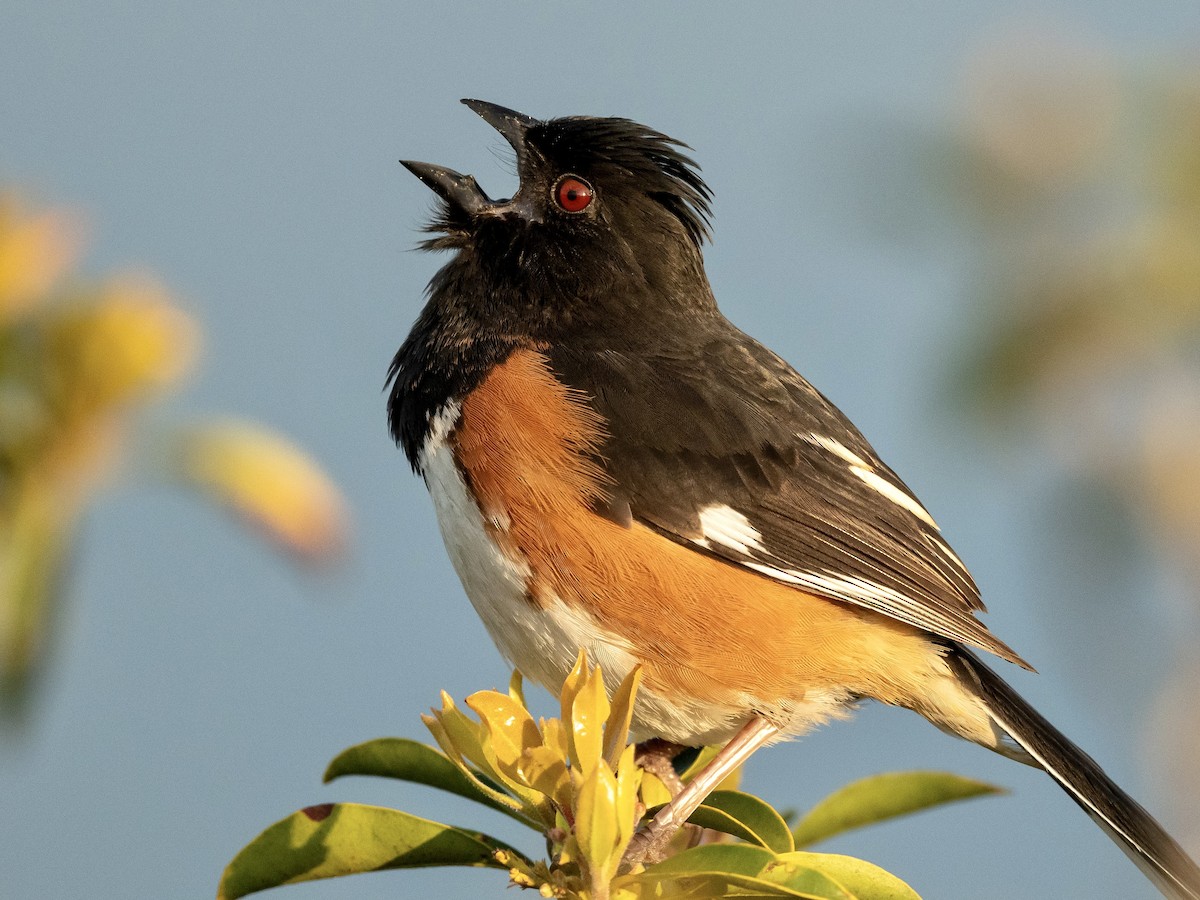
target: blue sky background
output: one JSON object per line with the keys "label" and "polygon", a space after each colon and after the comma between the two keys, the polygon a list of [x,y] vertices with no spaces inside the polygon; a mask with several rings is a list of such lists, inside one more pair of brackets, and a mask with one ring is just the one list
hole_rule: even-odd
{"label": "blue sky background", "polygon": [[[541,117],[579,113],[628,115],[690,143],[717,198],[708,272],[726,315],[781,353],[838,403],[925,501],[982,585],[993,629],[1042,670],[1039,677],[1007,672],[1038,706],[1153,809],[1165,800],[1142,757],[1143,704],[1167,663],[1152,652],[1168,623],[1148,607],[1096,602],[1088,631],[1122,636],[1095,653],[1073,641],[1061,611],[1100,595],[1129,597],[1138,561],[1119,558],[1098,569],[1055,504],[1056,469],[1029,443],[993,448],[946,404],[957,346],[977,323],[971,236],[943,221],[908,162],[904,136],[937,133],[959,114],[970,56],[998,33],[1031,23],[1149,62],[1195,54],[1200,25],[1194,2],[1036,4],[999,10],[994,3],[723,4],[343,3],[11,3],[0,8],[0,179],[34,200],[82,208],[91,224],[90,274],[138,264],[156,272],[206,328],[205,366],[161,422],[226,411],[263,419],[309,447],[346,490],[356,522],[353,553],[339,572],[315,576],[297,571],[193,495],[142,480],[106,493],[87,520],[52,669],[27,729],[0,739],[0,898],[211,897],[225,862],[263,827],[300,806],[337,799],[396,805],[444,821],[476,825],[538,849],[503,818],[410,786],[366,780],[320,785],[323,766],[342,747],[383,734],[425,738],[418,716],[444,688],[456,696],[507,682],[508,673],[467,603],[441,548],[426,494],[386,435],[382,379],[440,260],[411,251],[431,197],[395,160],[419,158],[474,173],[491,196],[508,196],[514,184],[499,138],[456,100],[479,96]],[[756,757],[745,784],[781,807],[804,807],[848,780],[890,768],[945,768],[1005,785],[1013,792],[850,835],[828,846],[885,865],[930,898],[1153,897],[1138,872],[1048,779],[940,733],[910,713],[867,707],[858,717]],[[291,898],[495,897],[506,890],[494,871],[387,873],[282,889]]]}

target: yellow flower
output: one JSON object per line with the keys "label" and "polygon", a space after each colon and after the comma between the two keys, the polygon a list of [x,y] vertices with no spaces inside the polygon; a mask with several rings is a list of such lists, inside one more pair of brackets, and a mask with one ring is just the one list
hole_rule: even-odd
{"label": "yellow flower", "polygon": [[[517,674],[508,693],[484,691],[471,695],[465,704],[480,717],[477,723],[460,711],[445,693],[442,707],[423,719],[444,751],[462,770],[481,793],[545,832],[554,847],[554,867],[543,872],[522,871],[512,881],[526,887],[537,887],[546,896],[605,897],[647,801],[641,790],[651,782],[662,788],[635,763],[635,747],[626,744],[641,669],[634,668],[609,700],[600,667],[590,668],[582,651],[561,692],[562,719],[534,721],[526,709]],[[552,885],[546,880],[556,875],[563,883]]]}

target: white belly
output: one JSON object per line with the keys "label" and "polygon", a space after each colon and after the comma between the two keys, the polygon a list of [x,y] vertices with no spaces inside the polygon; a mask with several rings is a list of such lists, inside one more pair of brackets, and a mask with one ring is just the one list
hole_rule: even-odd
{"label": "white belly", "polygon": [[590,662],[603,666],[606,682],[611,689],[636,664],[629,643],[601,628],[588,613],[571,609],[555,598],[536,606],[527,595],[531,572],[525,561],[505,553],[488,531],[503,531],[507,521],[503,510],[491,510],[487,520],[469,491],[446,440],[461,413],[459,405],[452,402],[437,415],[419,459],[449,557],[470,600],[502,655],[528,678],[557,694],[581,647],[588,651]]}

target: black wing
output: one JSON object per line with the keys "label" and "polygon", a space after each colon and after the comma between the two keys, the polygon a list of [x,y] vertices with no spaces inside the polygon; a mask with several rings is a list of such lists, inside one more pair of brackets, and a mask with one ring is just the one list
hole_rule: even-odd
{"label": "black wing", "polygon": [[608,423],[609,438],[599,457],[612,482],[611,513],[618,521],[632,516],[671,539],[819,595],[869,608],[953,640],[981,648],[1028,668],[1027,664],[973,616],[984,609],[977,586],[926,510],[893,471],[887,467],[848,419],[783,360],[724,322],[704,340],[673,348],[656,339],[653,352],[600,348],[550,351],[551,366],[565,383],[587,394]]}

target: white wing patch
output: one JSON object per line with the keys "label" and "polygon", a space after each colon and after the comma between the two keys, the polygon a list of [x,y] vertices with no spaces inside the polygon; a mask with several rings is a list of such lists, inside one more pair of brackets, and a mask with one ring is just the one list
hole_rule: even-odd
{"label": "white wing patch", "polygon": [[714,504],[699,510],[699,516],[703,537],[693,542],[710,549],[715,544],[747,556],[752,556],[754,551],[765,551],[761,541],[761,533],[753,526],[745,515],[724,504]]}
{"label": "white wing patch", "polygon": [[949,616],[931,615],[927,605],[891,588],[863,578],[842,576],[826,571],[808,571],[779,567],[746,561],[741,565],[781,582],[797,585],[822,596],[883,612],[887,615],[926,630],[934,631],[963,642],[975,644],[979,639],[966,632]]}
{"label": "white wing patch", "polygon": [[[961,629],[953,616],[931,612],[928,604],[887,585],[888,573],[877,566],[881,579],[850,575],[822,568],[806,569],[794,567],[797,561],[785,561],[764,545],[761,532],[746,515],[725,504],[711,504],[698,512],[702,534],[691,543],[715,551],[730,551],[738,564],[778,581],[798,586],[823,596],[882,611],[903,621],[971,643],[976,640]],[[941,538],[936,524],[926,509],[901,486],[881,475],[873,465],[835,439],[815,433],[807,433],[799,436],[845,463],[847,469],[878,495],[930,527],[923,535],[949,565],[970,580],[964,564]],[[859,562],[873,563],[868,557]]]}
{"label": "white wing patch", "polygon": [[968,573],[966,565],[954,551],[940,536],[934,535],[927,535],[930,544],[942,553],[950,562],[955,567],[960,570],[965,574]]}
{"label": "white wing patch", "polygon": [[800,434],[802,439],[819,446],[838,457],[856,467],[863,468],[868,468],[868,463],[837,440],[816,433]]}
{"label": "white wing patch", "polygon": [[894,504],[901,507],[936,530],[938,525],[919,501],[902,488],[879,475],[870,464],[839,442],[829,437],[813,433],[800,435],[805,440],[821,447],[849,464],[850,471],[868,486]]}
{"label": "white wing patch", "polygon": [[935,529],[938,527],[928,512],[917,500],[900,488],[871,470],[856,466],[852,466],[851,471],[870,487],[895,504],[905,509]]}
{"label": "white wing patch", "polygon": [[905,489],[880,475],[873,466],[835,439],[815,433],[799,435],[808,442],[816,445],[849,464],[849,470],[865,484],[881,496],[910,513],[933,529],[933,533],[926,533],[927,542],[943,555],[950,564],[969,580],[969,573],[964,563],[940,536],[940,528],[925,507]]}
{"label": "white wing patch", "polygon": [[761,534],[745,515],[726,505],[714,504],[702,509],[699,514],[703,537],[692,542],[711,550],[716,545],[746,557],[738,562],[749,569],[779,581],[803,587],[825,596],[857,604],[884,605],[895,610],[897,616],[919,622],[920,604],[900,592],[868,579],[815,570],[802,570],[767,562],[756,562],[752,559],[783,561],[765,548],[761,541]]}
{"label": "white wing patch", "polygon": [[745,566],[780,581],[807,587],[824,595],[860,604],[863,599],[873,597],[890,601],[891,605],[899,607],[916,606],[912,600],[899,592],[866,579],[842,576],[818,571],[806,571],[747,562]]}

